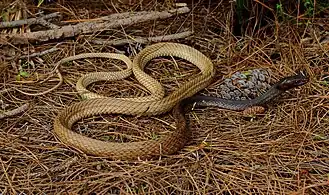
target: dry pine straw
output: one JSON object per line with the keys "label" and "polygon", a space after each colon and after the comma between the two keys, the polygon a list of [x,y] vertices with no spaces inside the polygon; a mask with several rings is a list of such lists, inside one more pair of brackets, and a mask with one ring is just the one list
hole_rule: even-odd
{"label": "dry pine straw", "polygon": [[[217,78],[221,79],[222,73],[229,75],[239,70],[253,68],[266,68],[271,70],[274,80],[290,74],[299,69],[305,69],[311,77],[311,83],[290,92],[271,104],[268,111],[262,116],[252,119],[242,117],[239,113],[211,108],[197,109],[187,115],[193,136],[188,145],[177,154],[149,161],[121,162],[84,155],[63,145],[55,137],[52,131],[52,124],[54,117],[64,107],[80,100],[74,90],[74,85],[80,75],[87,72],[112,70],[113,65],[122,63],[112,60],[81,60],[61,67],[66,82],[53,93],[38,97],[27,97],[13,91],[1,95],[1,99],[14,108],[26,101],[31,102],[31,108],[23,114],[1,120],[0,128],[0,190],[7,193],[30,192],[38,193],[43,192],[53,193],[68,192],[81,194],[95,192],[154,194],[182,193],[205,194],[211,193],[222,194],[327,194],[329,190],[328,184],[329,162],[328,145],[329,147],[328,87],[320,84],[320,75],[327,71],[327,51],[315,44],[302,47],[295,43],[295,31],[294,27],[281,26],[279,42],[291,44],[281,47],[279,60],[270,62],[268,57],[272,54],[275,47],[272,43],[274,36],[260,41],[255,38],[242,41],[238,43],[231,39],[222,40],[225,48],[223,53],[218,46],[219,35],[196,33],[192,44],[212,59],[218,70]],[[97,116],[82,120],[73,129],[89,136],[102,140],[131,141],[155,138],[176,126],[170,113],[162,116],[144,117],[113,115]],[[197,72],[195,67],[181,60],[176,61],[179,67],[168,58],[152,60],[146,71],[159,80],[169,92]],[[134,96],[146,94],[133,78],[116,82],[103,82],[93,85],[89,88],[100,93],[118,97]],[[44,58],[49,65],[40,66],[36,71],[43,73],[51,70],[51,64],[64,57],[76,53],[98,51],[98,48],[78,43],[62,45],[62,52]],[[16,73],[7,65],[0,74],[5,88],[16,87],[26,90],[43,90],[55,85],[56,79],[41,85],[33,84],[20,85],[14,82]],[[214,82],[206,91],[214,91],[219,82]],[[195,16],[195,24],[203,23],[201,17]],[[226,56],[222,61],[219,57]],[[183,42],[191,45],[190,41]]]}

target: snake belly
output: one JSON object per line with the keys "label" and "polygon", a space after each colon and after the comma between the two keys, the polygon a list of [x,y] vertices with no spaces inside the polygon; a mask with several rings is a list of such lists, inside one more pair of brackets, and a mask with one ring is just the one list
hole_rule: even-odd
{"label": "snake belly", "polygon": [[[150,91],[151,95],[149,96],[134,98],[116,98],[95,96],[86,89],[86,85],[99,80],[104,80],[104,75],[101,76],[96,74],[82,77],[77,84],[77,89],[79,93],[83,93],[86,100],[76,103],[63,109],[54,120],[54,131],[58,138],[67,146],[74,148],[87,154],[115,159],[129,160],[132,159],[144,159],[156,156],[172,154],[181,149],[185,144],[188,139],[187,127],[178,126],[176,130],[161,137],[157,140],[153,140],[137,142],[120,143],[106,142],[90,138],[77,133],[71,130],[73,124],[82,119],[87,117],[102,114],[146,115],[146,116],[162,114],[170,110],[182,100],[192,96],[210,84],[215,74],[215,70],[213,64],[210,59],[196,49],[183,44],[164,42],[166,43],[159,43],[148,46],[135,56],[132,66],[132,71],[137,80]],[[160,83],[143,71],[145,66],[153,59],[162,56],[172,56],[184,59],[195,65],[200,69],[200,73],[183,84],[179,88],[164,97],[164,91]],[[107,79],[112,80],[119,79],[113,71]]]}

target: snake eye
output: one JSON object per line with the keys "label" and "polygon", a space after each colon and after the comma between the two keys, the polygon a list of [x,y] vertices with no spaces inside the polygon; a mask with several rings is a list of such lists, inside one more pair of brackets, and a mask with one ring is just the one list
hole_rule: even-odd
{"label": "snake eye", "polygon": [[292,81],[290,85],[293,86],[300,86],[306,84],[308,81],[308,79],[304,78],[300,78],[302,79],[296,79]]}
{"label": "snake eye", "polygon": [[296,87],[306,84],[308,81],[308,77],[304,74],[301,73],[299,74],[282,79],[282,81],[278,83],[277,88],[283,91],[285,91],[293,88]]}

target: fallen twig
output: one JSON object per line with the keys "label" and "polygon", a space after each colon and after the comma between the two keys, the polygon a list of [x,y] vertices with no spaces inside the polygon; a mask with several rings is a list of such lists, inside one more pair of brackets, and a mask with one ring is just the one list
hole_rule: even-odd
{"label": "fallen twig", "polygon": [[22,20],[18,20],[6,22],[0,22],[0,28],[8,28],[19,27],[25,25],[40,24],[44,26],[49,26],[47,27],[54,28],[59,26],[53,24],[49,24],[49,23],[45,21],[52,18],[60,17],[61,16],[59,12],[54,12],[56,13],[53,13],[36,18],[31,18]]}
{"label": "fallen twig", "polygon": [[8,117],[13,116],[25,111],[29,108],[29,104],[27,103],[15,109],[1,113],[0,114],[0,119],[2,119]]}
{"label": "fallen twig", "polygon": [[47,50],[42,51],[30,54],[21,56],[20,59],[29,58],[35,57],[39,57],[45,55],[49,53],[55,52],[56,51],[60,49],[56,47],[52,47],[54,48],[51,48]]}
{"label": "fallen twig", "polygon": [[157,12],[159,11],[149,12],[143,15],[135,14],[131,14],[132,16],[128,18],[125,18],[117,20],[110,20],[103,22],[95,21],[87,22],[83,22],[75,25],[71,25],[63,26],[57,29],[45,30],[47,31],[30,32],[19,34],[7,34],[5,35],[1,34],[0,39],[0,43],[5,45],[10,44],[25,44],[31,42],[41,41],[46,41],[54,39],[73,37],[79,34],[88,33],[93,33],[96,31],[102,31],[106,29],[109,29],[127,25],[130,25],[147,21],[152,20],[168,18],[173,16],[176,14],[183,14],[188,12],[191,10],[187,7],[182,7],[184,8],[175,9],[167,11]]}
{"label": "fallen twig", "polygon": [[186,31],[184,32],[173,34],[160,36],[150,37],[140,37],[128,39],[109,40],[91,40],[91,42],[95,44],[106,45],[113,45],[118,46],[120,45],[137,43],[146,44],[150,42],[154,42],[167,41],[171,40],[184,38],[189,36],[194,32],[190,31]]}

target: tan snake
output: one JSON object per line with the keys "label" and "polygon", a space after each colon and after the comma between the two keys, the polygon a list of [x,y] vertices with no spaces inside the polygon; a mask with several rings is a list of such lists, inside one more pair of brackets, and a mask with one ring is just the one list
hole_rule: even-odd
{"label": "tan snake", "polygon": [[[187,141],[186,130],[183,126],[179,126],[176,130],[161,137],[157,140],[153,140],[137,142],[121,143],[104,142],[99,140],[89,138],[71,130],[72,125],[80,119],[100,114],[110,114],[143,115],[156,115],[164,113],[170,110],[183,99],[192,96],[210,84],[215,73],[214,65],[209,58],[197,50],[186,45],[175,43],[157,43],[147,47],[135,56],[132,65],[132,71],[137,80],[149,90],[151,95],[146,97],[125,99],[105,97],[101,97],[90,92],[85,89],[87,85],[103,78],[107,80],[114,80],[121,79],[130,74],[129,59],[116,55],[117,59],[123,59],[129,67],[124,72],[98,73],[94,73],[88,74],[80,79],[77,84],[77,90],[86,100],[76,103],[62,110],[55,119],[54,124],[54,132],[61,141],[67,145],[88,154],[116,159],[127,159],[148,158],[154,156],[165,155],[174,153],[183,147]],[[176,90],[164,97],[164,90],[161,84],[142,70],[150,60],[160,56],[175,56],[186,60],[197,66],[201,72],[183,84]]]}
{"label": "tan snake", "polygon": [[[158,43],[147,47],[140,52],[134,59],[132,65],[130,59],[120,54],[98,54],[98,57],[108,57],[123,60],[127,65],[128,69],[118,72],[99,72],[87,74],[79,79],[76,86],[77,90],[82,97],[87,100],[71,105],[59,113],[54,122],[54,130],[59,139],[67,145],[88,154],[116,159],[144,159],[156,156],[172,154],[181,149],[189,138],[189,132],[187,127],[183,109],[186,104],[195,103],[201,106],[214,106],[234,110],[242,110],[251,106],[257,105],[261,105],[273,99],[285,91],[304,84],[308,82],[308,78],[301,74],[284,78],[275,84],[264,94],[253,100],[236,101],[202,96],[192,96],[207,86],[211,81],[215,73],[213,65],[209,58],[198,51],[188,46],[175,43]],[[86,137],[70,130],[74,123],[83,118],[99,114],[154,115],[165,113],[174,107],[173,113],[177,126],[176,130],[163,136],[158,140],[153,140],[137,142],[119,143],[104,142]],[[175,56],[186,60],[197,66],[202,71],[166,97],[163,88],[161,84],[143,71],[144,68],[149,61],[160,56]],[[97,94],[89,92],[85,87],[94,82],[101,80],[117,80],[125,78],[131,74],[131,69],[138,81],[150,91],[151,95],[143,97],[131,98],[113,98],[101,96]],[[92,54],[86,54],[85,57],[96,57]],[[78,57],[74,57],[70,59],[78,59]]]}

